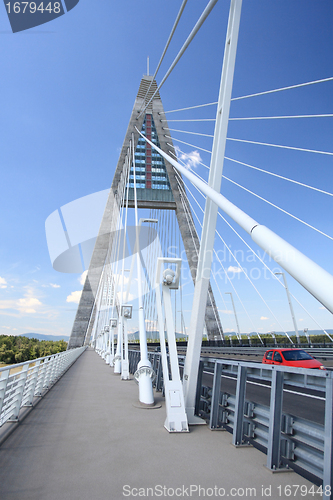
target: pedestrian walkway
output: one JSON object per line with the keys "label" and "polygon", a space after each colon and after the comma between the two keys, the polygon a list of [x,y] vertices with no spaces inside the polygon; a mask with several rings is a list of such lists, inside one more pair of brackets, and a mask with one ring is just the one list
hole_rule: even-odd
{"label": "pedestrian walkway", "polygon": [[[104,361],[92,350],[88,349],[83,354],[0,447],[0,500],[91,500],[135,498],[265,498],[278,499],[290,497],[311,499],[322,498],[319,494],[303,493],[310,490],[312,484],[293,472],[273,474],[264,467],[266,456],[253,448],[236,449],[231,443],[231,435],[226,432],[209,430],[207,426],[191,427],[191,433],[169,434],[164,428],[165,408],[145,410],[135,407],[138,397],[138,388],[134,381],[122,381]],[[296,485],[303,485],[301,489],[294,495]],[[292,495],[284,488],[290,484]],[[156,398],[163,403],[159,393]]]}

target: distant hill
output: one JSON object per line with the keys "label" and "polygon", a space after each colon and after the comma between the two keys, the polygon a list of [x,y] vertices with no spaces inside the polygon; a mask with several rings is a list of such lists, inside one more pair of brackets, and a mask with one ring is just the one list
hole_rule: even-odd
{"label": "distant hill", "polygon": [[[310,335],[322,335],[324,334],[323,330],[309,330],[307,333]],[[236,336],[236,331],[231,331],[233,332],[225,332],[223,333],[227,336],[231,335],[232,336]],[[280,331],[274,331],[275,336],[276,335],[285,335],[284,332]],[[332,336],[333,336],[333,330],[331,329],[326,329],[327,333]],[[271,332],[260,332],[260,335],[271,335]],[[295,335],[295,331],[287,331],[287,333],[291,336]],[[303,337],[304,333],[303,330],[299,329],[299,335]],[[250,332],[249,335],[252,336],[257,336],[257,332]],[[245,334],[241,332],[241,335],[245,335]]]}
{"label": "distant hill", "polygon": [[24,336],[30,338],[34,338],[40,340],[56,341],[63,340],[67,342],[69,341],[69,336],[64,336],[66,335],[60,336],[47,335],[35,333],[24,333],[26,334],[22,334],[19,336]]}
{"label": "distant hill", "polygon": [[[310,335],[322,335],[324,334],[323,330],[309,330],[307,333]],[[284,332],[280,331],[274,331],[275,335],[284,335]],[[327,333],[332,336],[333,334],[333,330],[331,329],[326,329]],[[289,331],[287,332],[290,336],[295,335],[295,331]],[[303,337],[304,333],[302,329],[299,329],[299,335]],[[268,335],[272,332],[262,333],[261,331],[261,335]],[[256,333],[255,332],[251,332],[250,335],[256,335]]]}
{"label": "distant hill", "polygon": [[[159,341],[159,331],[147,331],[147,338],[153,340]],[[136,331],[136,332],[128,334],[128,340],[131,342],[140,340],[139,339],[139,331]],[[178,333],[176,331],[176,339],[182,339],[184,338],[184,334]]]}

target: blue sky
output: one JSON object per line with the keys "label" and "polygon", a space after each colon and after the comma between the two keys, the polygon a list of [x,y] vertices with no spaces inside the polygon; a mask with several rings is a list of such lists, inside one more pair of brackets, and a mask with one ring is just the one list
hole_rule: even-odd
{"label": "blue sky", "polygon": [[[174,1],[148,0],[119,2],[82,0],[71,12],[49,23],[25,32],[12,34],[4,6],[0,11],[0,35],[2,75],[1,109],[0,284],[0,334],[33,332],[58,335],[70,333],[77,305],[67,298],[81,289],[80,274],[63,274],[52,270],[45,237],[45,220],[53,211],[78,198],[108,188],[111,183],[141,77],[146,71],[146,60],[149,55],[151,72],[155,69],[181,3]],[[328,0],[279,0],[244,0],[243,5],[233,91],[235,97],[333,76],[333,3]],[[217,101],[229,2],[220,0],[178,65],[160,91],[165,111]],[[332,198],[226,161],[223,174],[332,236]],[[227,141],[226,156],[328,191],[333,192],[332,156]],[[261,223],[266,225],[333,274],[332,241],[286,216],[223,179],[222,193]],[[292,120],[269,120],[254,122],[232,122],[229,127],[229,137],[332,152],[333,118],[311,118]],[[303,88],[234,102],[231,106],[231,117],[333,113],[333,81]],[[233,282],[257,329],[262,332],[282,329],[241,273],[236,273]],[[197,0],[188,4],[157,78],[159,82],[206,5],[205,1]],[[254,282],[285,329],[293,330],[284,290],[271,279],[261,279]],[[288,278],[290,289],[324,328],[333,328],[332,316],[293,280]],[[217,227],[232,250],[238,250],[249,272],[260,274],[262,265],[249,262],[247,249],[221,221]],[[171,119],[216,117],[213,107],[167,115]],[[213,124],[170,123],[170,128],[213,134]],[[174,132],[173,137],[210,150],[211,139]],[[230,301],[219,305],[225,330],[235,330]],[[299,328],[319,329],[299,306],[294,304]],[[238,300],[234,297],[242,332],[253,330]],[[197,172],[207,179],[207,170],[197,165]],[[190,154],[195,148],[179,144],[182,150]],[[203,163],[209,164],[209,155],[200,152]],[[224,251],[222,244],[216,239],[216,250]],[[227,267],[238,267],[237,263],[226,260]],[[227,283],[221,293],[232,291]],[[196,197],[203,207],[201,196]],[[189,287],[188,311],[191,292]],[[278,267],[268,262],[272,269]]]}

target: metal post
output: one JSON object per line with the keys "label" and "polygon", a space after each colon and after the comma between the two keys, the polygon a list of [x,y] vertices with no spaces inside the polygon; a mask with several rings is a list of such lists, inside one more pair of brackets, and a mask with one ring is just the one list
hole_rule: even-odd
{"label": "metal post", "polygon": [[105,342],[105,358],[106,364],[110,364],[110,326],[108,325],[107,324],[104,328],[106,337]]}
{"label": "metal post", "polygon": [[122,336],[121,332],[122,326],[122,322],[119,317],[119,322],[117,334],[117,343],[116,354],[114,360],[114,372],[115,374],[119,374],[121,373],[121,369],[122,349]]}
{"label": "metal post", "polygon": [[[4,404],[4,400],[6,395],[6,391],[9,378],[10,371],[9,369],[2,372],[1,371],[0,386],[0,415],[1,417],[2,409],[2,408]],[[0,421],[0,425],[2,425],[1,419]]]}
{"label": "metal post", "polygon": [[138,286],[138,305],[139,309],[138,313],[139,325],[140,347],[141,358],[134,376],[138,382],[139,388],[139,401],[144,404],[149,405],[154,405],[154,397],[152,383],[152,379],[154,375],[150,362],[148,358],[147,337],[145,323],[145,318],[143,305],[142,290],[141,256],[139,235],[138,212],[137,200],[136,179],[135,157],[134,138],[134,134],[132,134],[132,157],[134,184],[134,198],[135,216],[136,234],[137,250],[136,255]]}
{"label": "metal post", "polygon": [[21,371],[18,375],[18,383],[19,389],[15,391],[15,400],[16,400],[15,404],[13,408],[13,412],[11,418],[7,421],[17,421],[20,409],[26,381],[28,373],[29,366],[28,362],[26,365],[22,366]]}
{"label": "metal post", "polygon": [[231,292],[225,292],[225,294],[229,294],[230,295],[232,304],[235,317],[237,330],[238,334],[238,339],[241,343],[241,335],[238,320],[237,316],[234,302],[233,297]]}
{"label": "metal post", "polygon": [[[114,369],[114,373],[121,374],[121,365],[123,357],[123,329],[124,329],[122,312],[122,306],[124,302],[123,298],[124,289],[125,257],[127,243],[126,242],[127,219],[128,207],[128,196],[129,190],[127,187],[126,194],[126,199],[125,218],[123,232],[124,232],[123,243],[122,271],[121,272],[122,280],[121,285],[120,306],[120,310],[118,330],[117,347],[117,351],[115,359]],[[127,182],[129,181],[130,167],[130,150],[128,149],[126,158],[125,159],[125,168],[128,168],[128,173]]]}
{"label": "metal post", "polygon": [[114,331],[117,327],[117,319],[115,318],[111,318],[109,321],[110,337],[110,345],[109,349],[110,351],[109,362],[110,366],[114,366],[115,353],[114,352]]}
{"label": "metal post", "polygon": [[333,462],[332,458],[333,450],[333,379],[333,375],[330,371],[326,380],[326,390],[325,413],[325,420],[324,433],[325,437],[324,444],[324,459],[323,482],[323,486],[324,498],[331,498],[331,489],[333,485]]}
{"label": "metal post", "polygon": [[[210,276],[218,209],[217,205],[207,197],[204,217],[193,301],[188,343],[184,372],[184,390],[186,410],[190,424],[199,423],[199,419],[194,415],[198,372],[207,297]],[[215,128],[208,186],[219,193],[221,184],[231,96],[238,38],[242,0],[231,0],[222,72]]]}
{"label": "metal post", "polygon": [[210,421],[209,425],[210,429],[215,429],[219,428],[219,405],[220,401],[221,383],[221,377],[223,368],[222,363],[215,362],[214,375],[212,393],[211,406],[210,417]]}
{"label": "metal post", "polygon": [[272,370],[271,394],[270,401],[270,407],[269,426],[268,437],[267,460],[267,468],[274,471],[280,468],[280,441],[282,417],[283,391],[284,379],[284,371]]}
{"label": "metal post", "polygon": [[199,365],[198,373],[197,386],[196,396],[195,413],[197,415],[199,413],[200,407],[201,396],[202,382],[204,367],[204,362],[200,360]]}
{"label": "metal post", "polygon": [[239,365],[238,368],[237,384],[236,391],[236,396],[235,411],[234,420],[233,437],[232,444],[235,446],[241,446],[243,443],[243,431],[244,413],[245,401],[246,387],[247,371],[247,367]]}
{"label": "metal post", "polygon": [[129,372],[128,349],[128,336],[127,321],[132,318],[132,306],[128,305],[123,305],[121,308],[121,316],[123,320],[123,338],[122,340],[123,344],[123,348],[121,364],[121,380],[129,380]]}
{"label": "metal post", "polygon": [[162,361],[161,354],[159,355],[158,364],[158,368],[156,374],[156,391],[158,392],[162,391],[163,385],[163,376],[162,365]]}
{"label": "metal post", "polygon": [[288,302],[290,307],[290,310],[294,327],[297,340],[297,343],[300,344],[300,339],[296,321],[293,308],[289,291],[285,275],[285,273],[281,272],[276,272],[275,275],[282,275],[287,295]]}

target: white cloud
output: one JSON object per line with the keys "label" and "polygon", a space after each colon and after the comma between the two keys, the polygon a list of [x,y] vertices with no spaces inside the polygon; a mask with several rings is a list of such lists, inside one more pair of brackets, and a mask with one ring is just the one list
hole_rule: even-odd
{"label": "white cloud", "polygon": [[242,272],[241,268],[234,266],[229,266],[229,268],[227,270],[228,273],[238,273]]}
{"label": "white cloud", "polygon": [[233,311],[231,310],[219,310],[220,313],[229,314],[233,314]]}
{"label": "white cloud", "polygon": [[83,286],[85,282],[87,274],[88,274],[88,270],[85,270],[81,275],[79,279],[80,284]]}
{"label": "white cloud", "polygon": [[47,284],[49,285],[40,285],[44,288],[49,288],[47,287],[56,288],[60,288],[60,285],[55,284],[51,283]]}
{"label": "white cloud", "polygon": [[43,305],[38,299],[34,297],[29,292],[24,298],[8,300],[4,300],[0,301],[0,309],[5,310],[10,310],[10,309],[18,311],[20,313],[28,313],[26,314],[36,313],[36,309]]}
{"label": "white cloud", "polygon": [[42,305],[42,303],[36,298],[32,297],[28,297],[26,298],[22,298],[18,300],[19,305],[20,309],[22,306],[21,312],[32,314],[36,313],[36,309],[33,308],[37,306],[37,307]]}
{"label": "white cloud", "polygon": [[72,292],[69,296],[67,296],[66,302],[71,302],[79,304],[80,299],[81,297],[82,291],[80,290],[81,291],[76,291]]}
{"label": "white cloud", "polygon": [[19,306],[20,306],[24,308],[34,306],[38,306],[43,304],[36,298],[32,297],[25,297],[27,298],[22,298],[18,300]]}
{"label": "white cloud", "polygon": [[261,315],[260,320],[267,320],[270,318],[263,316],[262,317]]}
{"label": "white cloud", "polygon": [[302,318],[299,319],[300,323],[301,322],[305,320]]}
{"label": "white cloud", "polygon": [[190,152],[189,154],[182,153],[179,148],[180,147],[175,147],[177,154],[178,158],[185,163],[185,167],[189,169],[192,168],[196,168],[202,161],[201,157],[199,152],[195,150]]}
{"label": "white cloud", "polygon": [[1,277],[0,278],[0,288],[2,289],[7,288],[7,283],[5,279]]}

